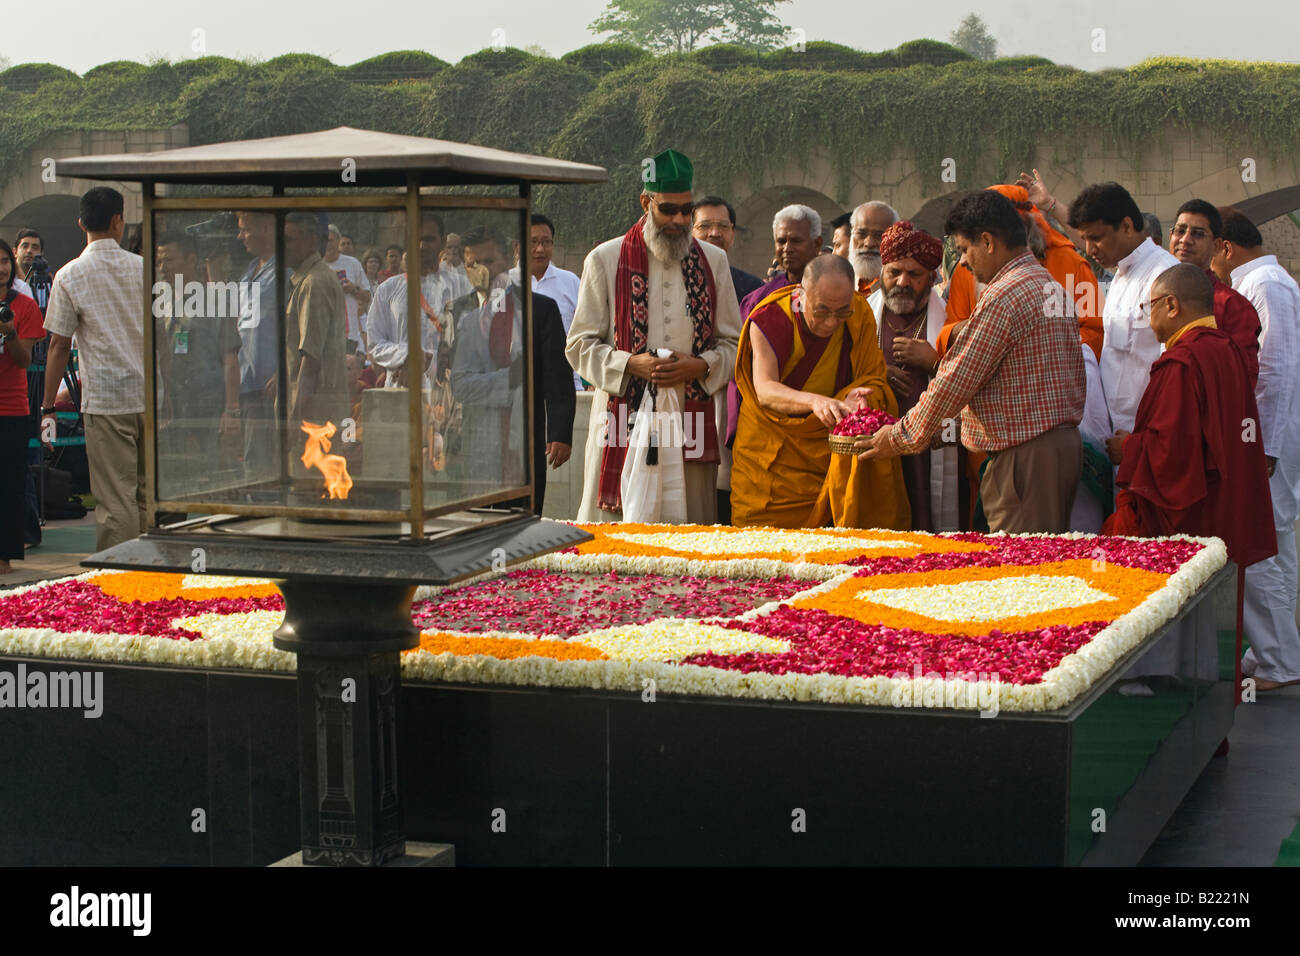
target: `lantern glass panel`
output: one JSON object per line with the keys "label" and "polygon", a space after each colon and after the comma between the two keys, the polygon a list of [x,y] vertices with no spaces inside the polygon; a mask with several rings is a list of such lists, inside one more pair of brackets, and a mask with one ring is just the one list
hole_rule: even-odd
{"label": "lantern glass panel", "polygon": [[[367,368],[366,312],[388,262],[367,271],[361,260],[368,249],[405,245],[405,215],[401,209],[325,210],[307,208],[249,211],[235,209],[156,212],[153,218],[153,290],[156,451],[156,494],[159,510],[218,510],[223,505],[311,508],[346,519],[397,517],[410,506],[409,415],[377,420],[370,435],[372,450],[368,461],[361,417],[365,386],[384,383],[383,369]],[[374,456],[399,455],[399,472],[374,467]],[[352,256],[340,250],[343,234],[351,239]]]}
{"label": "lantern glass panel", "polygon": [[[432,218],[445,229],[434,293],[440,297],[437,305],[429,303],[437,318],[434,336],[438,345],[430,355],[421,406],[425,431],[424,500],[426,513],[445,511],[462,501],[529,506],[530,454],[528,419],[532,391],[527,386],[531,355],[526,332],[526,307],[520,282],[519,251],[524,209],[441,208],[422,211],[422,235],[432,235]],[[544,371],[533,367],[533,376]]]}

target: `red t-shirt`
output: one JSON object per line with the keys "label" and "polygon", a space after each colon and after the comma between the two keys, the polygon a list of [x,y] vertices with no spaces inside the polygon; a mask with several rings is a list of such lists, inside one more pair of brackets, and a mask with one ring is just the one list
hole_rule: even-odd
{"label": "red t-shirt", "polygon": [[[26,370],[18,367],[10,353],[10,346],[7,341],[0,355],[0,416],[26,416],[29,412]],[[43,317],[35,301],[27,295],[20,294],[10,303],[17,339],[40,339],[44,337]]]}

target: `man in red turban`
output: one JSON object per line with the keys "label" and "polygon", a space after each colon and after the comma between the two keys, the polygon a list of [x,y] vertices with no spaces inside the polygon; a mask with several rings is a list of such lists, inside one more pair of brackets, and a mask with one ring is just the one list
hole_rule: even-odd
{"label": "man in red turban", "polygon": [[[879,320],[879,343],[887,365],[887,380],[898,401],[900,416],[912,408],[929,383],[938,364],[937,341],[946,321],[945,301],[933,288],[934,276],[943,256],[943,242],[904,220],[887,227],[880,244],[881,284],[868,297],[868,305]],[[932,532],[960,530],[962,526],[958,476],[960,455],[954,427],[946,438],[946,445],[901,457],[904,480],[910,504],[913,530]]]}

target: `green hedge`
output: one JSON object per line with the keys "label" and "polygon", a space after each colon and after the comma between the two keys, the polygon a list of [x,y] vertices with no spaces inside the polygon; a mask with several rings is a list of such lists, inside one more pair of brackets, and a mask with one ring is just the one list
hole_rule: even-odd
{"label": "green hedge", "polygon": [[0,72],[0,86],[13,92],[26,93],[36,92],[43,84],[60,80],[79,82],[80,78],[73,72],[57,65],[46,63],[34,63],[15,66]]}
{"label": "green hedge", "polygon": [[346,67],[348,77],[357,82],[378,84],[431,78],[444,70],[450,65],[426,52],[415,50],[407,50],[382,54]]}
{"label": "green hedge", "polygon": [[598,79],[607,74],[631,65],[652,59],[652,54],[632,43],[594,43],[560,56],[561,62],[577,68]]}
{"label": "green hedge", "polygon": [[636,215],[641,159],[671,145],[691,152],[701,180],[713,187],[763,183],[773,171],[817,148],[837,162],[841,193],[865,158],[899,151],[914,158],[926,182],[937,191],[942,158],[956,159],[963,182],[998,181],[1030,160],[1037,144],[1050,139],[1067,164],[1094,135],[1138,158],[1170,126],[1210,130],[1221,145],[1251,156],[1295,154],[1300,144],[1300,65],[1153,58],[1129,69],[1085,72],[1027,56],[981,63],[942,42],[914,41],[889,52],[867,53],[827,42],[761,54],[728,45],[654,58],[627,44],[590,45],[557,60],[514,49],[482,50],[451,66],[419,51],[399,51],[344,67],[312,55],[287,55],[260,64],[213,57],[170,63],[108,62],[79,77],[51,64],[17,65],[0,75],[0,184],[15,174],[28,149],[60,130],[121,130],[188,125],[193,143],[286,134],[346,125],[456,140],[595,163],[610,169],[611,183],[597,187],[547,186],[536,199],[578,242],[611,236]]}

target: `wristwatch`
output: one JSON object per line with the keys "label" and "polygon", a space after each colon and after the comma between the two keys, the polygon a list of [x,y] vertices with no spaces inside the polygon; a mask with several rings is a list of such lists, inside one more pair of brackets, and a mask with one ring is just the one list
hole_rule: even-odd
{"label": "wristwatch", "polygon": [[42,416],[53,414],[56,412],[56,407],[52,406],[50,407],[41,407],[40,412]]}

